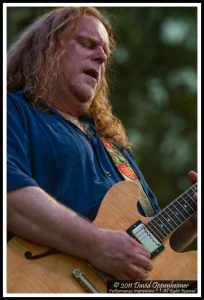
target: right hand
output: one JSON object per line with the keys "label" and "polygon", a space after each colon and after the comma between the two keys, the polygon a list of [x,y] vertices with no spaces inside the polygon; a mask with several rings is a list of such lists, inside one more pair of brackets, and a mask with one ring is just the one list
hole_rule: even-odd
{"label": "right hand", "polygon": [[120,280],[134,280],[138,279],[145,280],[148,276],[148,272],[152,270],[152,264],[150,260],[150,254],[144,246],[131,237],[125,232],[119,231],[115,231],[103,229],[99,229],[97,235],[96,242],[93,246],[92,250],[89,254],[89,261],[97,268],[114,276]]}

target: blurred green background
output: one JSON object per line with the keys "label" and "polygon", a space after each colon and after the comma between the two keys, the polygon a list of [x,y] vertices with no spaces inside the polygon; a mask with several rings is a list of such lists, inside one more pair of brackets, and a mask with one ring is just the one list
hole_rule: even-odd
{"label": "blurred green background", "polygon": [[[123,122],[133,146],[134,155],[147,181],[158,198],[161,207],[165,206],[191,185],[187,177],[187,172],[192,169],[197,170],[197,7],[148,7],[99,7],[109,17],[113,25],[118,47],[113,60],[111,76],[112,81],[110,98],[113,104],[114,111]],[[42,7],[7,7],[7,16],[8,46],[16,40],[21,30],[31,23],[37,17],[54,8]]]}

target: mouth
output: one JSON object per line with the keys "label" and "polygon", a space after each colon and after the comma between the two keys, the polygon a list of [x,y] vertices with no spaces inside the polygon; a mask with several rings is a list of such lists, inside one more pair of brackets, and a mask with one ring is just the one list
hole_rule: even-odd
{"label": "mouth", "polygon": [[97,81],[98,81],[99,74],[98,71],[97,71],[94,69],[88,69],[84,71],[85,74],[91,77]]}

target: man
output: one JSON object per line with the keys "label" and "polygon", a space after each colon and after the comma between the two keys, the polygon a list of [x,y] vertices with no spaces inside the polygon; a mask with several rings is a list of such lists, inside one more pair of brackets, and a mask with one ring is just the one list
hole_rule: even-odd
{"label": "man", "polygon": [[[95,8],[60,8],[45,14],[25,31],[17,43],[10,49],[8,57],[8,199],[8,229],[17,235],[79,257],[87,259],[96,267],[121,279],[146,279],[152,268],[149,251],[124,231],[114,231],[97,227],[87,219],[94,220],[102,200],[109,188],[124,179],[107,153],[102,143],[102,137],[120,150],[138,177],[155,213],[159,211],[157,201],[146,182],[131,154],[128,140],[121,123],[112,113],[110,104],[107,97],[108,90],[106,72],[115,45],[110,24]],[[174,248],[180,250],[195,238],[196,230],[196,216],[194,215],[173,235]],[[192,182],[196,182],[196,172],[190,171],[189,176]],[[138,210],[144,214],[141,205]]]}

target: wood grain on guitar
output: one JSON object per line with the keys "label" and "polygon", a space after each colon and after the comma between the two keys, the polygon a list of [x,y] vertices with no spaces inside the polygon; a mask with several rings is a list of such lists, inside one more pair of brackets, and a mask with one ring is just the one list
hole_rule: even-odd
{"label": "wood grain on guitar", "polygon": [[[197,280],[197,251],[190,251],[182,253],[177,253],[170,248],[169,240],[172,232],[182,224],[196,209],[196,205],[191,196],[197,188],[196,184],[169,205],[153,218],[146,218],[141,216],[137,211],[137,200],[139,196],[139,191],[137,186],[132,182],[123,181],[115,185],[108,191],[100,207],[97,217],[94,222],[97,226],[111,229],[127,231],[129,229],[129,234],[136,238],[138,233],[134,229],[137,225],[133,226],[138,221],[146,227],[156,238],[162,245],[163,250],[152,258],[153,268],[148,278],[150,280]],[[101,293],[106,293],[106,283],[101,275],[90,266],[89,262],[83,260],[76,257],[59,252],[17,237],[13,237],[8,243],[7,250],[7,293],[82,293],[86,292],[84,286],[79,284],[72,274],[75,269],[80,270],[85,279],[81,278],[85,283],[90,281],[93,288]]]}

